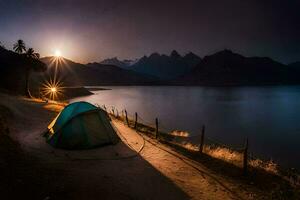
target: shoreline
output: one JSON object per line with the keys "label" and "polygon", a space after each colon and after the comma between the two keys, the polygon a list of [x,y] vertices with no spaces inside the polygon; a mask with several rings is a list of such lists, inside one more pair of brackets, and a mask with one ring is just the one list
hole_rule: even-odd
{"label": "shoreline", "polygon": [[[79,99],[102,105],[106,104],[109,109],[116,107],[119,111],[126,108],[131,116],[136,112],[149,124],[153,124],[158,116],[163,129],[172,128],[176,128],[180,130],[189,130],[191,135],[196,135],[201,133],[201,126],[206,125],[206,133],[207,137],[234,147],[243,147],[247,136],[249,139],[249,150],[252,156],[256,156],[266,160],[272,160],[287,168],[296,168],[300,171],[300,163],[294,153],[297,149],[297,131],[300,127],[297,123],[298,117],[299,103],[297,100],[299,96],[299,86],[274,88],[267,87],[263,88],[228,88],[223,89],[213,88],[173,88],[163,87],[159,88],[151,87],[111,87],[113,91],[101,92],[101,91],[92,96]],[[284,151],[280,150],[277,145],[284,146]],[[269,143],[265,143],[265,138],[268,138]],[[285,132],[290,136],[284,137]],[[275,116],[268,116],[270,112]],[[279,107],[275,110],[272,108]]]}
{"label": "shoreline", "polygon": [[63,90],[63,98],[67,100],[78,97],[93,95],[94,93],[84,87],[64,87]]}
{"label": "shoreline", "polygon": [[[192,158],[190,154],[183,151],[179,152],[177,148],[173,148],[146,136],[146,143],[145,148],[136,159],[128,160],[111,161],[83,160],[70,160],[70,157],[93,156],[98,159],[107,154],[111,156],[116,156],[116,150],[119,154],[128,151],[125,146],[107,147],[95,149],[88,151],[68,151],[55,149],[45,143],[44,139],[40,135],[42,131],[63,106],[56,110],[52,108],[57,106],[57,104],[38,102],[20,97],[5,95],[1,95],[0,105],[3,105],[12,112],[11,119],[13,123],[10,126],[12,137],[19,142],[22,148],[25,148],[26,154],[35,157],[36,161],[35,166],[39,166],[39,163],[47,163],[48,170],[41,167],[39,181],[40,187],[44,187],[41,193],[42,199],[48,196],[55,199],[78,199],[88,192],[96,198],[104,192],[107,198],[112,199],[126,199],[126,197],[137,199],[143,199],[151,197],[155,199],[161,198],[165,199],[172,194],[179,199],[208,199],[204,197],[212,195],[217,199],[232,199],[234,194],[244,197],[238,199],[246,199],[247,195],[251,195],[256,199],[263,199],[263,197],[269,196],[271,191],[277,192],[281,191],[285,194],[285,187],[289,188],[278,180],[268,176],[267,177],[271,179],[263,179],[257,183],[254,178],[261,177],[256,173],[246,177],[241,176],[239,170],[232,166],[208,157],[201,157],[201,159],[193,161],[197,163],[197,168],[206,172],[200,176],[199,172],[190,166],[185,164],[181,159]],[[134,129],[128,127],[114,119],[113,122],[117,125],[119,130],[125,135],[128,141],[133,147],[138,148],[143,142],[136,133]],[[220,181],[235,192],[224,192],[218,181]],[[161,148],[166,148],[174,154],[178,152],[179,159],[166,152],[162,151]],[[34,171],[31,171],[29,179],[22,177],[23,182],[29,184]],[[53,181],[49,185],[47,176],[52,174]],[[92,189],[95,186],[102,189],[96,191]],[[11,157],[13,165],[16,162],[14,157]],[[63,188],[53,193],[54,188]],[[271,183],[276,184],[271,187],[265,183]],[[134,176],[134,182],[130,177]],[[115,192],[111,193],[112,187]],[[28,165],[30,172],[30,162]],[[72,181],[67,181],[71,178]]]}
{"label": "shoreline", "polygon": [[[296,168],[292,166],[288,167],[284,167],[275,162],[271,159],[267,159],[259,157],[255,157],[250,153],[249,152],[249,157],[250,157],[249,161],[251,166],[257,168],[264,170],[266,170],[275,174],[278,174],[278,170],[282,173],[287,174],[286,171],[294,170]],[[233,157],[234,161],[228,160],[230,162],[236,162],[236,156],[232,155],[232,153],[234,153],[241,154],[240,150],[236,151],[232,148],[223,148],[218,147],[219,145],[219,141],[216,141],[215,144],[211,145],[204,145],[204,148],[206,152],[212,151],[210,152],[212,153],[207,153],[210,155],[218,158],[227,160],[226,155],[224,158],[224,154],[229,154],[228,157]],[[185,142],[184,139],[180,139],[179,143],[174,143],[170,145],[177,145],[177,146],[188,150],[189,151],[198,151],[199,145],[194,143],[195,144],[189,142]],[[150,127],[146,124],[145,124],[138,122],[139,125],[145,128],[145,133],[148,133],[149,131],[153,133],[156,129],[152,127]],[[104,90],[114,90],[111,88],[103,88],[100,86],[98,86],[102,88],[95,88],[91,87],[93,89],[98,89],[99,91]],[[217,154],[221,153],[216,151],[222,151],[224,150],[226,151],[222,153],[221,152],[222,156],[218,155]],[[238,161],[237,167],[241,165],[242,161]],[[134,119],[129,119],[130,123],[134,123]],[[164,133],[160,131],[163,134],[167,136],[170,133]],[[111,115],[117,113],[108,113]],[[224,144],[224,146],[230,146],[225,144]],[[183,132],[185,132],[184,129]],[[112,116],[115,117],[117,116]],[[186,137],[181,137],[184,138]]]}
{"label": "shoreline", "polygon": [[98,87],[94,86],[85,86],[83,87],[89,91],[96,91],[109,90],[113,90],[110,88],[105,88],[101,86]]}
{"label": "shoreline", "polygon": [[[194,141],[189,139],[189,134],[184,131],[178,132],[181,134],[175,133],[178,131],[174,131],[169,133],[159,130],[156,134],[156,128],[140,122],[135,123],[135,120],[128,117],[128,125],[124,116],[116,115],[115,112],[107,112],[113,119],[118,120],[122,122],[126,125],[147,136],[155,139],[164,144],[173,148],[180,153],[188,154],[195,159],[198,159],[199,155],[204,155],[212,159],[216,159],[233,165],[240,169],[241,174],[243,170],[243,149],[238,149],[240,150],[229,148],[231,147],[221,145],[217,143],[213,144],[203,144],[203,153],[199,153],[200,144]],[[254,157],[252,157],[250,153],[247,164],[250,172],[252,173],[256,173],[260,170],[260,173],[265,173],[280,177],[285,180],[298,187],[300,186],[300,176],[294,168],[285,168],[275,163],[271,160],[264,160],[260,158]],[[105,106],[103,110],[106,110]]]}

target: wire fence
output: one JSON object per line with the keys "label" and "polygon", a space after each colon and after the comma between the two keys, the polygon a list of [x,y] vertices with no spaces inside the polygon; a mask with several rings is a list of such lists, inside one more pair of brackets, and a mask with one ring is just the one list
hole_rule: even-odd
{"label": "wire fence", "polygon": [[[204,153],[216,158],[218,158],[229,162],[234,163],[242,168],[244,174],[247,174],[249,165],[266,169],[272,172],[276,173],[277,166],[272,160],[268,161],[262,159],[256,156],[251,152],[249,152],[248,145],[248,139],[246,138],[244,143],[238,146],[230,145],[224,143],[208,136],[205,131],[205,126],[202,127],[202,131],[197,134],[190,135],[189,133],[185,131],[173,130],[167,126],[161,121],[156,118],[151,121],[145,119],[141,116],[136,113],[130,113],[125,109],[119,110],[113,106],[101,105],[96,104],[96,106],[104,110],[111,116],[121,121],[128,126],[135,129],[141,133],[145,134],[150,137],[157,139],[161,141],[175,145],[200,154]],[[287,177],[291,177],[291,179],[299,185],[300,179],[297,173],[293,168],[290,172],[285,172]]]}
{"label": "wire fence", "polygon": [[243,153],[245,150],[245,145],[243,144],[239,146],[235,146],[226,144],[214,139],[207,136],[203,130],[201,133],[190,135],[187,131],[173,130],[167,126],[161,121],[156,118],[156,120],[150,121],[145,119],[141,116],[136,113],[130,113],[126,111],[126,109],[119,110],[113,106],[102,105],[100,107],[112,116],[121,120],[129,126],[135,128],[141,132],[149,135],[153,137],[185,147],[191,150],[199,151],[200,145],[205,145],[206,150],[208,149],[225,148],[232,152],[234,151]]}
{"label": "wire fence", "polygon": [[[197,143],[197,137],[198,139],[198,143],[201,135],[201,133],[192,135],[185,131],[182,131],[174,130],[165,125],[163,122],[158,120],[158,124],[156,124],[155,120],[151,121],[145,119],[141,116],[137,114],[133,114],[126,111],[126,109],[119,110],[113,106],[94,104],[98,107],[104,110],[113,117],[118,118],[126,123],[128,119],[128,123],[127,125],[131,126],[135,124],[136,122],[138,128],[144,127],[145,128],[150,128],[150,132],[155,129],[158,128],[158,132],[160,136],[174,139],[174,141],[180,141],[184,139],[185,139],[186,142],[191,142],[191,140],[195,140]],[[204,137],[206,144],[211,146],[214,147],[222,147],[234,150],[241,151],[245,148],[243,147],[233,147],[235,146],[228,145],[219,141],[206,136]],[[152,132],[153,135],[155,135],[155,132]]]}

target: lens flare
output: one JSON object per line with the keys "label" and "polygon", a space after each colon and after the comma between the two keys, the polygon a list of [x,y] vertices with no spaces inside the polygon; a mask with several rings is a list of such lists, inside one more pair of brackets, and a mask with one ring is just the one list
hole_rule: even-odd
{"label": "lens flare", "polygon": [[61,51],[57,49],[56,51],[55,49],[55,56],[57,57],[61,57]]}
{"label": "lens flare", "polygon": [[63,95],[63,90],[62,83],[59,81],[52,81],[50,78],[50,80],[45,82],[43,85],[41,92],[41,93],[43,96],[52,100],[56,100]]}
{"label": "lens flare", "polygon": [[54,88],[51,88],[51,92],[56,92],[57,91],[56,87],[52,87]]}

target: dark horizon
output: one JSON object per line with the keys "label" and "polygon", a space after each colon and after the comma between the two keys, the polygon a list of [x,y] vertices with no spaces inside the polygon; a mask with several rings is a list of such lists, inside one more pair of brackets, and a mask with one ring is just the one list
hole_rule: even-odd
{"label": "dark horizon", "polygon": [[15,41],[20,38],[24,40],[28,47],[33,47],[44,56],[52,55],[56,49],[62,51],[62,56],[81,63],[98,62],[106,58],[117,57],[121,59],[134,59],[156,52],[169,55],[174,48],[182,55],[190,51],[202,57],[226,48],[246,56],[266,56],[286,64],[300,60],[300,27],[299,23],[300,15],[298,11],[300,3],[295,0],[291,0],[287,2],[265,0],[261,1],[242,1],[232,0],[224,2],[210,1],[197,1],[193,0],[185,1],[176,0],[171,2],[149,1],[92,1],[75,0],[51,1],[37,1],[25,0],[21,2],[16,0],[0,0],[0,26],[2,30],[0,34],[0,40],[6,48],[11,49]]}

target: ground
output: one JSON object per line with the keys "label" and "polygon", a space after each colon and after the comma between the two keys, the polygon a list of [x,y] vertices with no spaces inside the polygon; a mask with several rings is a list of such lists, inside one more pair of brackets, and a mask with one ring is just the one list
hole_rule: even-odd
{"label": "ground", "polygon": [[164,145],[129,128],[120,121],[112,120],[114,125],[122,141],[114,146],[106,146],[98,149],[79,151],[70,151],[55,149],[46,143],[43,134],[47,126],[63,106],[50,103],[44,103],[7,95],[1,94],[0,103],[8,125],[9,135],[13,140],[2,142],[9,145],[9,150],[1,150],[2,155],[9,155],[2,157],[3,166],[2,175],[6,178],[1,180],[2,196],[6,199],[83,199],[199,199],[268,199],[265,193],[257,188],[215,172],[198,162],[192,160],[176,152],[169,147]]}

